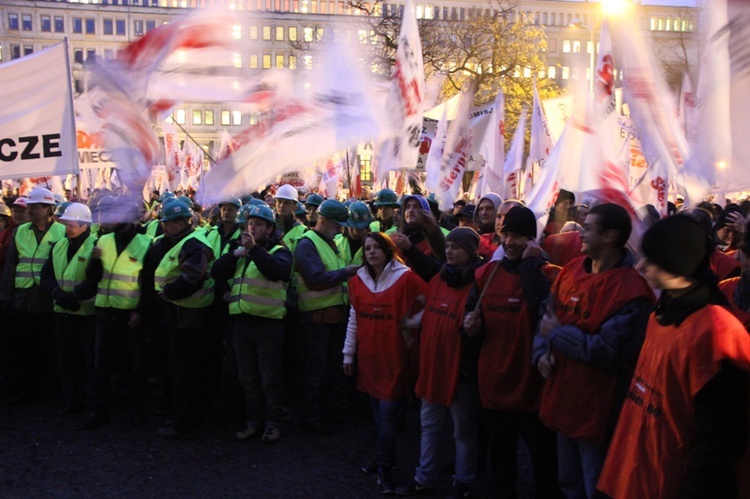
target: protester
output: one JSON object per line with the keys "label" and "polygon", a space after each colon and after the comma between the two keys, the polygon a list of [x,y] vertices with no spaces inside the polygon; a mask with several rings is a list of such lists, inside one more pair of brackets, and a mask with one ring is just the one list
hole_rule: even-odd
{"label": "protester", "polygon": [[442,438],[441,432],[449,413],[453,421],[455,448],[455,469],[453,491],[456,496],[465,496],[476,477],[479,445],[477,432],[480,407],[477,380],[478,341],[461,335],[466,301],[475,279],[475,270],[485,262],[476,254],[480,236],[471,228],[456,228],[449,233],[445,243],[445,263],[438,274],[431,279],[419,301],[425,304],[421,317],[407,322],[409,326],[421,325],[419,375],[415,390],[422,403],[420,415],[421,428],[420,457],[413,480],[395,490],[396,494],[404,496],[418,495],[433,492],[440,475],[439,461]]}
{"label": "protester", "polygon": [[399,259],[395,246],[389,237],[380,232],[367,234],[364,245],[365,264],[349,282],[351,306],[344,349],[344,371],[349,377],[355,374],[354,360],[356,355],[357,388],[369,396],[377,431],[377,458],[375,462],[362,468],[369,472],[374,469],[377,473],[379,493],[390,494],[394,492],[392,470],[396,463],[395,454],[397,437],[412,385],[410,373],[410,348],[414,342],[415,332],[407,329],[400,323],[401,319],[417,311],[413,309],[414,298],[422,292],[425,283]]}
{"label": "protester", "polygon": [[614,498],[645,497],[737,497],[735,462],[747,448],[748,423],[747,414],[748,392],[747,373],[750,369],[750,337],[741,322],[726,309],[726,300],[716,286],[716,277],[708,267],[708,238],[698,223],[689,217],[677,215],[656,223],[644,235],[641,248],[645,257],[637,264],[650,286],[663,291],[649,320],[645,340],[597,488]]}
{"label": "protester", "polygon": [[400,207],[398,200],[398,196],[392,189],[383,189],[377,193],[374,203],[377,209],[377,219],[372,222],[370,226],[371,232],[382,232],[387,233],[390,231],[394,232],[398,227],[394,219],[394,211]]}
{"label": "protester", "polygon": [[277,228],[283,233],[283,244],[293,252],[299,239],[306,231],[306,227],[295,218],[295,211],[297,207],[298,199],[298,194],[296,189],[288,183],[279,187],[274,198],[276,212]]}
{"label": "protester", "polygon": [[292,254],[278,239],[279,232],[275,230],[275,220],[271,209],[266,206],[247,206],[241,213],[240,223],[245,223],[245,228],[238,245],[233,245],[231,250],[215,262],[211,274],[215,281],[232,279],[232,285],[228,300],[229,304],[231,340],[240,381],[244,389],[246,412],[245,428],[235,434],[236,440],[245,440],[263,430],[261,441],[268,443],[276,442],[281,436],[280,426],[282,418],[283,392],[283,375],[281,371],[281,358],[284,335],[284,326],[282,320],[286,314],[286,289],[292,270]]}
{"label": "protester", "polygon": [[308,229],[313,229],[317,221],[317,209],[324,200],[324,198],[317,194],[312,193],[307,196],[304,205],[307,217],[307,225]]}
{"label": "protester", "polygon": [[478,226],[480,235],[487,234],[493,234],[495,231],[495,219],[500,205],[503,201],[499,195],[490,192],[482,196],[477,203],[475,212],[474,219]]}
{"label": "protester", "polygon": [[571,192],[561,188],[557,195],[553,206],[549,213],[548,222],[545,228],[544,233],[545,236],[558,233],[560,232],[563,226],[570,218],[570,212],[575,203],[575,195]]}
{"label": "protester", "polygon": [[478,365],[478,387],[488,434],[489,460],[497,497],[515,498],[517,494],[516,485],[518,439],[523,440],[529,452],[534,472],[535,495],[540,498],[553,498],[561,495],[557,485],[557,455],[555,434],[541,423],[538,412],[543,383],[541,375],[529,361],[532,351],[532,341],[541,304],[549,297],[550,283],[543,269],[546,264],[541,257],[541,250],[535,241],[537,233],[536,218],[529,208],[512,206],[499,223],[504,256],[477,270],[476,280],[467,299],[464,332],[482,342]]}
{"label": "protester", "polygon": [[348,298],[346,284],[349,277],[354,275],[359,267],[355,265],[346,265],[334,242],[334,238],[347,223],[348,210],[341,202],[327,199],[318,207],[318,219],[315,229],[304,233],[298,242],[294,254],[295,266],[298,274],[296,285],[304,350],[304,381],[303,394],[305,401],[305,412],[301,427],[304,432],[320,435],[329,435],[334,431],[326,420],[335,423],[342,404],[344,382],[340,367],[343,363],[342,352],[346,330]]}
{"label": "protester", "polygon": [[626,386],[643,340],[646,319],[653,300],[653,294],[644,280],[633,267],[633,255],[624,247],[631,233],[631,222],[627,211],[618,205],[607,203],[593,207],[587,216],[581,236],[583,255],[564,266],[553,285],[551,297],[534,342],[533,362],[546,380],[540,405],[540,418],[545,425],[558,433],[558,455],[560,488],[566,497],[594,497],[598,479]]}
{"label": "protester", "polygon": [[428,202],[424,197],[417,195],[405,196],[403,203],[403,220],[402,227],[396,232],[389,234],[399,250],[400,255],[407,265],[419,275],[426,282],[439,272],[445,253],[445,237],[430,210]]}
{"label": "protester", "polygon": [[4,267],[5,259],[16,224],[12,216],[11,210],[5,203],[0,203],[0,272]]}
{"label": "protester", "polygon": [[360,201],[356,201],[349,206],[348,211],[348,222],[347,227],[343,233],[336,235],[334,240],[339,251],[346,265],[354,264],[359,266],[363,264],[363,245],[366,237],[369,232],[373,218],[369,208],[366,204]]}

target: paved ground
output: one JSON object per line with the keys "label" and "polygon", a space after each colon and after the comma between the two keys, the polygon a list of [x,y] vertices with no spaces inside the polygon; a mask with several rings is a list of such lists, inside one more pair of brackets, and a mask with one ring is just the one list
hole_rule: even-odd
{"label": "paved ground", "polygon": [[[360,467],[374,456],[375,429],[365,413],[351,414],[332,437],[319,437],[301,433],[296,415],[282,427],[282,439],[274,445],[264,444],[257,438],[242,442],[232,440],[238,425],[211,423],[194,440],[166,441],[155,435],[159,420],[151,415],[145,427],[135,428],[117,420],[99,429],[83,432],[74,429],[83,416],[58,417],[50,401],[23,406],[0,405],[0,497],[7,497],[366,497],[375,497],[375,479],[361,472]],[[411,478],[418,455],[418,425],[416,410],[410,410],[401,436],[398,458],[401,465],[394,477],[398,484]],[[445,477],[441,485],[443,492],[449,490],[452,451],[446,428]],[[484,472],[473,488],[477,497],[492,497],[488,476]],[[521,497],[528,497],[528,482],[519,484],[526,491]]]}

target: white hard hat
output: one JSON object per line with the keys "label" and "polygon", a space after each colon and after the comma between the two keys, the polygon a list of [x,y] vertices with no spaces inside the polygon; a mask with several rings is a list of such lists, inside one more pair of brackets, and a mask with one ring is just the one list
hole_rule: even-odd
{"label": "white hard hat", "polygon": [[43,204],[54,205],[56,204],[53,193],[49,190],[45,188],[37,186],[31,189],[31,190],[26,197],[26,205],[35,204]]}
{"label": "white hard hat", "polygon": [[276,192],[275,199],[281,199],[290,200],[295,202],[299,202],[298,196],[298,192],[293,186],[288,184],[283,184],[285,185],[280,186]]}
{"label": "white hard hat", "polygon": [[82,223],[92,223],[92,216],[89,207],[81,203],[72,203],[65,209],[64,213],[60,216],[59,220],[64,221],[72,221]]}

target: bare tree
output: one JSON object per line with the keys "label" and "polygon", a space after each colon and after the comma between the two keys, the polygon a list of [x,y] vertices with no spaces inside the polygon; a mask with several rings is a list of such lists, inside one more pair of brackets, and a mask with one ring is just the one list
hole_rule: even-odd
{"label": "bare tree", "polygon": [[[696,9],[675,9],[674,18],[668,19],[659,19],[664,30],[652,30],[652,42],[654,54],[657,62],[661,67],[665,80],[673,92],[678,93],[685,74],[690,74],[691,78],[696,81],[700,38],[696,29],[698,21],[695,17]],[[667,23],[670,23],[667,31]]]}

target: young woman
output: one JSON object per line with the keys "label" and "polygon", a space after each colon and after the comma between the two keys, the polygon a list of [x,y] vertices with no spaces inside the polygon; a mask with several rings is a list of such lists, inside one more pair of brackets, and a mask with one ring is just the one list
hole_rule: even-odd
{"label": "young woman", "polygon": [[412,306],[415,297],[421,294],[425,283],[401,261],[397,254],[395,245],[388,236],[382,233],[371,233],[366,236],[363,247],[365,264],[349,282],[351,308],[344,350],[344,372],[351,377],[354,373],[354,357],[357,356],[357,386],[359,390],[369,395],[377,429],[377,470],[379,491],[383,494],[394,493],[391,471],[395,461],[395,450],[399,424],[410,390],[409,348],[411,344],[411,333],[401,326],[402,319],[414,312]]}

